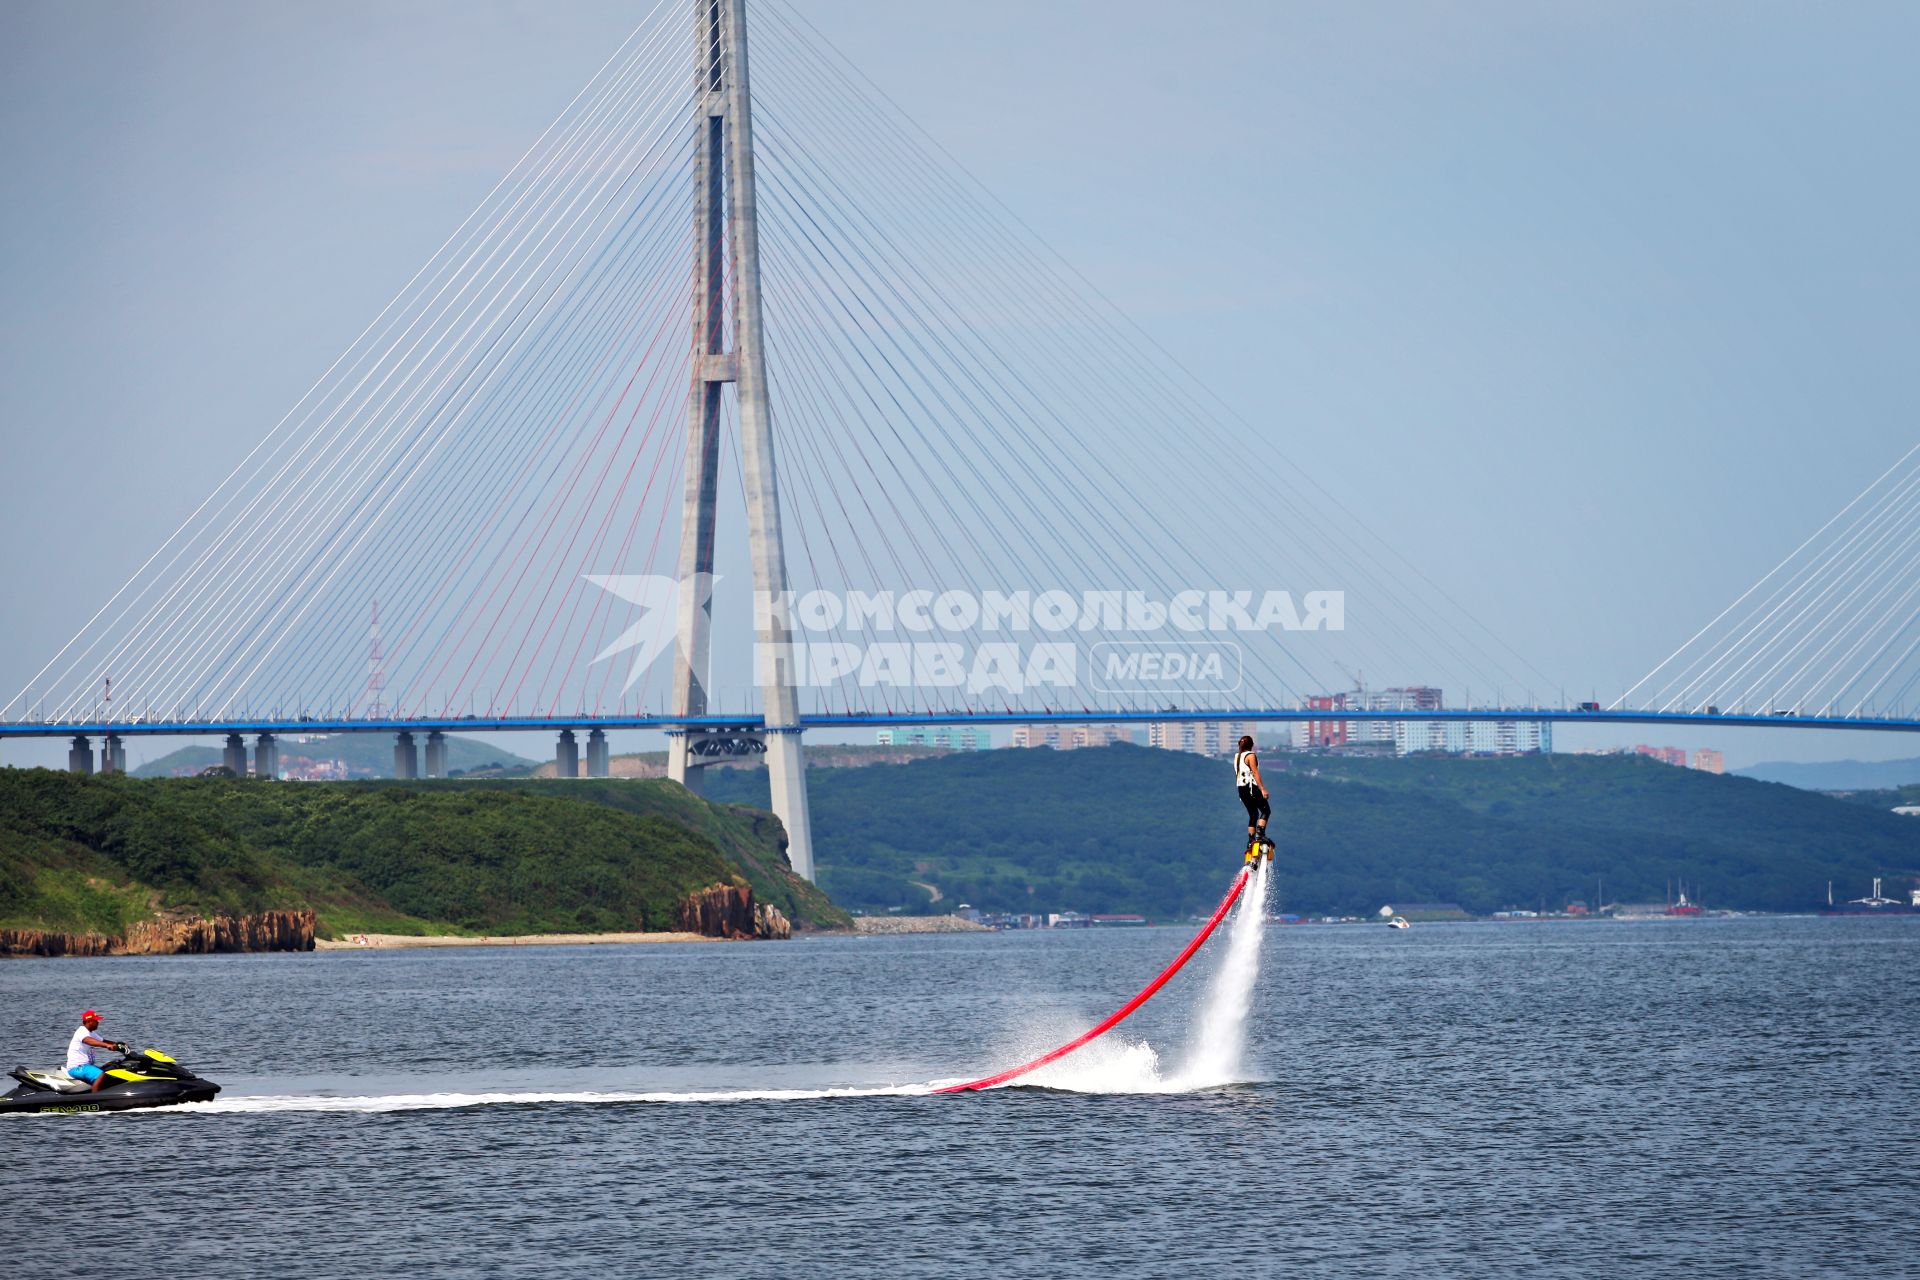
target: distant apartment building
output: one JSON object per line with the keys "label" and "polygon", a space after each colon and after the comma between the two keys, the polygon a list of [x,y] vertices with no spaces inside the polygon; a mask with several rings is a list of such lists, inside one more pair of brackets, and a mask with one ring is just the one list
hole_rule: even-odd
{"label": "distant apartment building", "polygon": [[1552,726],[1548,721],[1501,720],[1426,721],[1392,721],[1394,752],[1399,756],[1434,752],[1457,755],[1519,755],[1552,752]]}
{"label": "distant apartment building", "polygon": [[1058,750],[1068,750],[1132,742],[1131,730],[1123,724],[1031,724],[1013,726],[1010,743],[1014,747],[1046,747]]}
{"label": "distant apartment building", "polygon": [[335,759],[316,760],[301,756],[290,755],[282,758],[281,777],[290,780],[321,781],[339,781],[349,779],[350,772],[346,762]]}
{"label": "distant apartment building", "polygon": [[1149,723],[1148,741],[1149,747],[1212,756],[1232,755],[1241,736],[1254,736],[1257,725],[1250,721],[1166,721]]}
{"label": "distant apartment building", "polygon": [[1683,748],[1671,747],[1660,747],[1638,744],[1633,748],[1634,754],[1650,757],[1663,763],[1677,767],[1685,768],[1688,764],[1687,752]]}
{"label": "distant apartment building", "polygon": [[1030,725],[1016,725],[1011,729],[1010,746],[1017,748],[1027,748],[1044,747],[1058,750],[1071,748],[1069,726],[1054,724],[1034,724]]}
{"label": "distant apartment building", "polygon": [[1716,774],[1724,774],[1725,768],[1723,752],[1712,749],[1698,749],[1689,754],[1685,748],[1640,744],[1632,748],[1630,753],[1621,748],[1612,751],[1596,750],[1587,753],[1594,754],[1632,754],[1644,756],[1672,766],[1691,769]]}
{"label": "distant apartment building", "polygon": [[[1404,710],[1440,710],[1444,705],[1442,690],[1433,687],[1413,686],[1364,691],[1349,696],[1349,706],[1373,712]],[[1350,742],[1386,744],[1395,742],[1399,722],[1386,720],[1367,720],[1353,723],[1348,735]]]}
{"label": "distant apartment building", "polygon": [[[1328,749],[1342,747],[1348,744],[1350,721],[1329,718],[1294,722],[1290,731],[1293,746],[1297,748],[1319,748]],[[1310,695],[1306,700],[1306,710],[1327,712],[1345,710],[1349,694]]]}
{"label": "distant apartment building", "polygon": [[[1401,722],[1384,719],[1351,720],[1328,717],[1294,722],[1290,732],[1292,745],[1297,748],[1334,749],[1353,746],[1375,746],[1384,748],[1397,742]],[[1444,707],[1443,693],[1439,688],[1424,686],[1406,686],[1371,690],[1362,689],[1339,693],[1311,695],[1305,701],[1305,710],[1328,712],[1355,710],[1386,712],[1401,710],[1437,710]]]}
{"label": "distant apartment building", "polygon": [[876,733],[876,743],[885,746],[915,746],[934,747],[957,751],[988,750],[992,745],[990,731],[983,727],[943,726],[917,726],[881,729]]}

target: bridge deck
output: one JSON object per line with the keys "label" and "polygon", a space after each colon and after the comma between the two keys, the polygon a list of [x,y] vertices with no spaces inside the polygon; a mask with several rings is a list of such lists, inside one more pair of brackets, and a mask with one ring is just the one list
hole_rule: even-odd
{"label": "bridge deck", "polygon": [[[1417,710],[1310,710],[1291,708],[1166,709],[1158,711],[1068,710],[997,712],[916,712],[801,715],[801,729],[814,730],[899,726],[1053,724],[1131,724],[1210,721],[1295,722],[1302,721],[1534,721],[1604,725],[1656,724],[1779,729],[1829,729],[1905,732],[1920,731],[1920,719],[1787,714],[1685,712],[1524,707],[1479,707]],[[189,721],[87,720],[0,723],[0,739],[84,736],[197,736],[264,733],[278,735],[351,733],[512,732],[575,730],[682,730],[764,727],[761,716],[583,715],[527,717],[470,716],[385,719],[310,717],[249,717]]]}

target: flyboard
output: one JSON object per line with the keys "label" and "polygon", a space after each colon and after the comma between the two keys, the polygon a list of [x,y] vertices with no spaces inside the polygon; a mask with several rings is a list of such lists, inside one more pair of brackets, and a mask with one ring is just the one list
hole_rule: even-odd
{"label": "flyboard", "polygon": [[985,1090],[1004,1084],[1061,1058],[1107,1033],[1127,1018],[1149,999],[1184,966],[1216,930],[1247,886],[1253,871],[1249,865],[1240,871],[1213,915],[1171,963],[1144,988],[1110,1016],[1081,1035],[1028,1062],[984,1078],[943,1087],[933,1091],[943,1094]]}

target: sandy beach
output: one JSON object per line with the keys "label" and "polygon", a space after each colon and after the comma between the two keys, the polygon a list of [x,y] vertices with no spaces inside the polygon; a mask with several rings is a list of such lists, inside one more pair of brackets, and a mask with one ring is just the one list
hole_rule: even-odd
{"label": "sandy beach", "polygon": [[315,945],[316,950],[359,950],[502,946],[635,944],[656,943],[705,943],[726,941],[688,932],[621,932],[617,933],[585,933],[508,936],[420,936],[373,933],[348,935],[340,940],[317,939]]}

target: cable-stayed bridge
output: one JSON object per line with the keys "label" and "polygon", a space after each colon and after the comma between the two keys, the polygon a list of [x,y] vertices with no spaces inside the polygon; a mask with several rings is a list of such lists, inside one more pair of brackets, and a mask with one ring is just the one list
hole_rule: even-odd
{"label": "cable-stayed bridge", "polygon": [[[1913,730],[1915,719],[1920,463],[1911,451],[1638,682],[1608,703],[1578,702],[1281,455],[1287,425],[1242,419],[1113,307],[829,47],[786,0],[756,0],[750,68],[745,0],[662,0],[503,179],[281,421],[218,466],[224,480],[2,709],[0,736],[70,737],[73,767],[118,767],[128,735],[225,734],[230,764],[270,771],[281,735],[349,731],[393,733],[399,772],[444,773],[448,731],[552,732],[561,772],[606,772],[607,731],[666,729],[675,778],[739,752],[765,751],[797,869],[811,873],[801,733],[882,725],[1235,721],[1673,723]],[[1330,700],[1365,674],[1455,696],[1377,710]],[[1264,495],[1256,516],[1234,509],[1248,488]]]}

